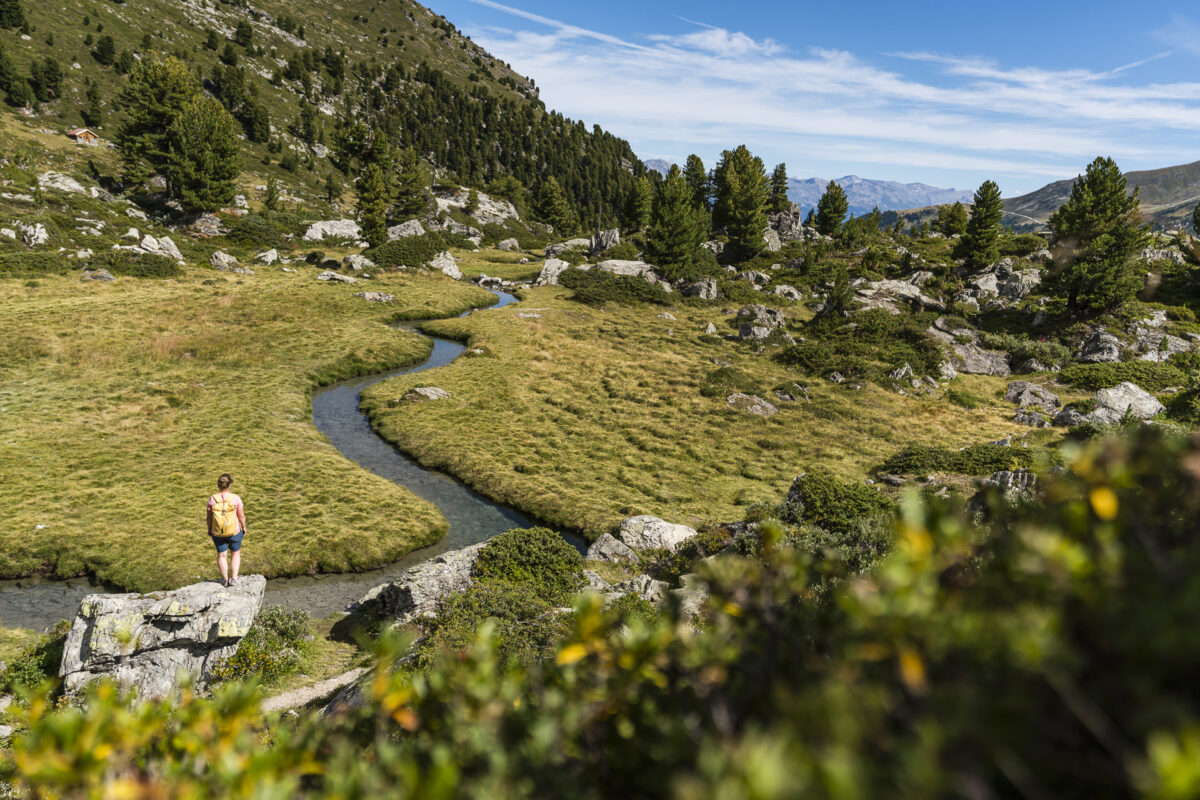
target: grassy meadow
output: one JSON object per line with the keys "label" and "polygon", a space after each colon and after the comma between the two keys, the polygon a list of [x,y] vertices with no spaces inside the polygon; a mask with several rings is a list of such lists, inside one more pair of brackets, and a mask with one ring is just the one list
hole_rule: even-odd
{"label": "grassy meadow", "polygon": [[[691,524],[740,518],[746,504],[759,501],[778,502],[798,472],[820,467],[848,479],[861,480],[884,459],[912,442],[956,448],[1030,430],[1012,423],[1012,406],[1001,399],[1007,378],[963,375],[934,395],[902,395],[868,383],[859,390],[818,380],[806,380],[747,345],[700,334],[710,320],[723,333],[733,333],[735,306],[672,306],[674,320],[661,318],[661,306],[591,308],[566,299],[570,291],[548,286],[527,291],[521,304],[423,325],[429,333],[470,341],[467,355],[435,373],[389,379],[368,389],[363,397],[377,431],[427,466],[450,472],[483,493],[554,523],[594,535],[612,528],[623,517],[644,512]],[[779,406],[779,413],[769,420],[726,409],[725,394],[707,398],[700,393],[708,375],[724,364],[750,373],[758,383],[757,393]],[[447,401],[396,403],[410,387],[433,384],[452,393]],[[808,400],[778,401],[772,388],[793,381],[809,386]],[[946,387],[982,398],[982,404],[970,411],[945,400]],[[810,314],[796,306],[792,313],[797,319]]]}
{"label": "grassy meadow", "polygon": [[[76,274],[0,281],[0,502],[8,511],[0,540],[0,577],[44,572],[63,577],[87,572],[136,591],[172,587],[212,574],[212,548],[205,535],[204,503],[220,473],[229,471],[247,504],[248,531],[242,571],[278,575],[363,569],[384,564],[443,535],[447,523],[435,507],[344,459],[311,424],[310,392],[317,384],[414,362],[428,355],[427,339],[386,326],[388,319],[453,315],[494,299],[481,289],[437,276],[390,274],[355,286],[317,283],[316,268],[297,263],[296,274],[261,266],[252,277],[192,267],[178,280],[81,281]],[[396,301],[378,305],[353,296],[364,289],[394,293]]]}

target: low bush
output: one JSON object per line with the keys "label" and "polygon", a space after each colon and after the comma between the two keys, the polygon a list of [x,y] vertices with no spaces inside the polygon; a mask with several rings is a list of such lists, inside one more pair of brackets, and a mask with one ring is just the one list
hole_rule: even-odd
{"label": "low bush", "polygon": [[732,367],[721,367],[707,375],[701,388],[701,395],[707,397],[726,397],[734,392],[757,393],[758,389],[758,382],[747,373]]}
{"label": "low bush", "polygon": [[176,261],[166,256],[123,250],[101,252],[93,257],[89,265],[93,269],[105,269],[115,275],[122,275],[145,278],[159,278],[174,277],[182,274],[182,270]]}
{"label": "low bush", "polygon": [[33,274],[65,274],[76,264],[64,258],[63,254],[55,253],[18,251],[0,253],[0,276],[21,277]]}
{"label": "low bush", "polygon": [[48,679],[57,679],[62,659],[65,640],[71,624],[70,620],[62,620],[34,644],[20,652],[18,656],[12,660],[0,674],[0,690],[11,692],[20,687],[36,688]]}
{"label": "low bush", "polygon": [[423,266],[440,253],[453,247],[464,248],[473,248],[473,244],[461,236],[441,231],[432,231],[423,235],[403,237],[369,250],[364,253],[379,266],[385,268],[414,268]]}
{"label": "low bush", "polygon": [[895,508],[894,503],[884,495],[869,486],[843,482],[823,471],[818,470],[809,472],[797,478],[780,510],[781,517],[785,522],[799,523],[808,522],[832,532],[848,533],[854,531],[860,519],[891,515]]}
{"label": "low bush", "polygon": [[568,269],[559,276],[559,284],[573,290],[572,300],[589,305],[602,305],[609,302],[631,305],[646,303],[668,306],[675,304],[675,296],[666,292],[661,285],[650,283],[641,277],[616,275],[598,270],[588,270]]}
{"label": "low bush", "polygon": [[1059,376],[1060,381],[1072,387],[1092,391],[1115,386],[1123,382],[1131,382],[1150,392],[1158,392],[1172,386],[1181,386],[1186,380],[1186,374],[1177,367],[1169,363],[1158,363],[1142,361],[1084,364],[1072,365],[1062,370]]}
{"label": "low bush", "polygon": [[270,684],[297,671],[310,647],[310,618],[307,612],[300,610],[288,610],[276,605],[262,611],[232,656],[214,667],[210,676],[216,681],[246,680],[253,677]]}
{"label": "low bush", "polygon": [[230,225],[227,240],[248,248],[263,249],[277,248],[284,245],[289,229],[279,222],[260,214],[247,214],[237,219]]}
{"label": "low bush", "polygon": [[602,253],[600,258],[604,260],[638,260],[641,252],[636,244],[627,240],[614,245]]}
{"label": "low bush", "polygon": [[1018,234],[1001,236],[998,241],[999,252],[1003,256],[1025,257],[1046,247],[1048,242],[1041,236],[1031,233]]}
{"label": "low bush", "polygon": [[655,605],[638,594],[627,594],[622,596],[608,608],[608,613],[621,622],[627,623],[637,619],[649,622],[653,622],[659,619],[662,614]]}
{"label": "low bush", "polygon": [[833,562],[843,566],[851,575],[868,571],[890,550],[894,541],[893,526],[889,517],[881,515],[857,518],[844,528],[833,530],[813,525],[801,525],[783,538],[782,544],[811,555],[816,563]]}
{"label": "low bush", "polygon": [[1018,365],[1027,360],[1033,358],[1047,366],[1066,364],[1070,359],[1072,354],[1070,349],[1055,341],[1039,341],[1027,336],[1004,333],[995,333],[983,332],[980,337],[980,345],[988,349],[1007,351],[1011,354],[1013,364]]}
{"label": "low bush", "polygon": [[763,302],[763,295],[761,291],[755,290],[749,281],[733,279],[718,280],[719,296],[731,303],[758,303]]}
{"label": "low bush", "polygon": [[953,404],[969,410],[973,410],[982,406],[985,402],[983,398],[964,390],[949,388],[946,393],[946,399]]}
{"label": "low bush", "polygon": [[562,536],[546,528],[535,527],[528,529],[514,529],[493,538],[480,552],[472,569],[472,576],[481,581],[499,580],[530,587],[535,594],[547,602],[559,605],[566,603],[583,582],[581,555]]}
{"label": "low bush", "polygon": [[874,380],[884,380],[890,372],[907,362],[918,375],[933,372],[942,359],[940,347],[925,331],[928,323],[924,315],[894,316],[880,310],[873,309],[855,314],[849,324],[841,317],[819,317],[809,323],[806,340],[784,348],[776,357],[781,363],[796,367],[807,374],[826,377],[836,371],[846,377],[862,377]]}
{"label": "low bush", "polygon": [[1032,453],[1027,449],[994,444],[976,444],[959,451],[921,445],[911,445],[885,460],[879,468],[878,472],[904,474],[924,474],[932,472],[942,472],[969,475],[987,475],[1002,470],[1010,470],[1029,466],[1032,462]]}

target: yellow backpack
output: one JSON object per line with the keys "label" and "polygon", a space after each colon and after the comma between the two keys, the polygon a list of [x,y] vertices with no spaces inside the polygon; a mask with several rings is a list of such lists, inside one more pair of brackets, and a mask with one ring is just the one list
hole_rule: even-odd
{"label": "yellow backpack", "polygon": [[213,518],[212,533],[213,537],[226,538],[235,536],[240,530],[239,521],[237,515],[237,506],[227,496],[224,500],[219,495],[214,495],[211,509]]}

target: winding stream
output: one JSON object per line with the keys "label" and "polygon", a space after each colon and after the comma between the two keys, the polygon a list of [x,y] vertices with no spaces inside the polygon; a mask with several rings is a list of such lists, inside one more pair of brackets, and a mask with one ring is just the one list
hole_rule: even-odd
{"label": "winding stream", "polygon": [[[359,409],[361,392],[370,385],[390,377],[433,369],[450,363],[466,349],[462,344],[430,336],[435,347],[427,360],[417,365],[338,382],[313,393],[313,423],[346,458],[385,478],[403,486],[436,505],[449,522],[449,533],[432,546],[418,550],[383,568],[359,573],[339,573],[271,579],[267,584],[265,603],[308,610],[316,619],[341,610],[378,584],[388,581],[415,564],[446,551],[481,542],[501,532],[535,524],[520,513],[485,498],[449,476],[423,468],[373,432],[365,413]],[[0,581],[0,626],[41,629],[74,616],[80,602],[86,594],[118,590],[85,578],[62,580],[31,578]],[[490,309],[500,308],[518,301],[511,293],[495,292],[499,300]],[[402,328],[414,331],[416,323],[406,323]],[[578,548],[581,542],[567,537]]]}

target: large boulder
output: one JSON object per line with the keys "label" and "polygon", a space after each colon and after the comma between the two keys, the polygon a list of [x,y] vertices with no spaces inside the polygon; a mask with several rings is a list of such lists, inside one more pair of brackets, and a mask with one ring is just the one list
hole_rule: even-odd
{"label": "large boulder", "polygon": [[268,266],[280,261],[280,257],[278,251],[273,248],[262,252],[254,256],[254,261]]}
{"label": "large boulder", "polygon": [[585,560],[594,561],[637,563],[639,558],[635,551],[611,534],[605,532],[589,547]]}
{"label": "large boulder", "polygon": [[315,222],[311,224],[302,237],[306,241],[319,241],[327,239],[338,240],[358,240],[361,234],[359,226],[356,221],[348,219]]}
{"label": "large boulder", "polygon": [[226,587],[215,581],[195,584],[172,591],[146,594],[98,594],[85,597],[67,635],[59,673],[67,691],[77,690],[96,678],[110,678],[126,688],[136,689],[141,699],[160,699],[170,696],[184,678],[195,679],[202,690],[215,665],[233,654],[261,608],[266,581],[262,575],[242,576],[236,586]]}
{"label": "large boulder", "polygon": [[895,301],[903,301],[908,304],[914,304],[925,309],[944,311],[946,307],[941,301],[923,294],[918,286],[909,282],[889,279],[865,283],[856,290],[857,299],[866,308],[878,308],[899,314],[900,309],[895,305]]}
{"label": "large boulder", "polygon": [[166,236],[158,237],[157,238],[146,234],[143,238],[137,248],[144,252],[169,258],[179,262],[183,260],[182,254],[174,243],[172,239]]}
{"label": "large boulder", "polygon": [[932,326],[926,332],[951,350],[954,355],[948,360],[952,371],[973,374],[981,374],[1001,376],[1009,375],[1011,371],[1008,354],[998,351],[986,350],[969,341],[961,341],[953,335]]}
{"label": "large boulder", "polygon": [[1038,409],[1049,414],[1055,414],[1060,405],[1059,398],[1041,385],[1027,381],[1014,381],[1008,385],[1004,397],[1008,402],[1017,402],[1019,409]]}
{"label": "large boulder", "polygon": [[449,596],[466,590],[472,583],[471,571],[481,549],[487,542],[441,554],[409,569],[396,579],[373,588],[355,604],[355,612],[402,624],[419,618],[433,616],[440,601]]}
{"label": "large boulder", "polygon": [[737,314],[737,318],[742,325],[749,324],[758,327],[764,327],[773,330],[783,327],[786,323],[786,317],[783,311],[774,308],[770,308],[760,304],[754,304],[740,309]]}
{"label": "large boulder", "polygon": [[228,271],[238,266],[238,262],[235,257],[222,251],[214,251],[210,257],[210,262],[211,266],[220,271]]}
{"label": "large boulder", "polygon": [[86,189],[80,182],[64,174],[52,171],[48,171],[38,175],[38,186],[42,189],[49,189],[74,194],[86,194]]}
{"label": "large boulder", "polygon": [[345,267],[355,271],[360,271],[364,269],[373,268],[376,266],[375,262],[363,255],[359,254],[349,254],[343,258],[342,264]]}
{"label": "large boulder", "polygon": [[764,234],[764,243],[768,252],[778,252],[782,250],[782,242],[780,236],[775,230],[768,228]]}
{"label": "large boulder", "polygon": [[351,276],[343,275],[332,270],[325,270],[316,276],[317,281],[330,282],[338,282],[350,284],[357,283],[358,279]]}
{"label": "large boulder", "polygon": [[654,550],[663,549],[673,552],[681,545],[697,535],[696,530],[685,525],[669,523],[659,518],[648,515],[641,515],[625,519],[621,524],[617,537],[622,543],[635,550]]}
{"label": "large boulder", "polygon": [[558,285],[559,276],[571,266],[567,262],[556,258],[548,258],[545,262],[535,282],[535,286],[554,286]]}
{"label": "large boulder", "polygon": [[718,296],[718,285],[716,279],[708,279],[683,285],[680,289],[681,294],[688,297],[695,297],[706,300],[716,300]]}
{"label": "large boulder", "polygon": [[771,403],[757,396],[738,392],[727,396],[727,405],[730,409],[757,416],[768,418],[778,413],[778,408]]}
{"label": "large boulder", "polygon": [[1098,391],[1094,397],[1097,407],[1090,417],[1093,422],[1110,425],[1119,423],[1128,411],[1139,419],[1145,420],[1151,418],[1164,410],[1164,406],[1152,395],[1131,382],[1123,382],[1116,386]]}
{"label": "large boulder", "polygon": [[389,242],[405,237],[425,235],[426,231],[419,220],[413,219],[397,225],[387,228],[388,238]]}
{"label": "large boulder", "polygon": [[429,263],[429,268],[438,270],[455,280],[462,280],[463,275],[453,255],[448,251],[443,251],[434,257]]}
{"label": "large boulder", "polygon": [[1042,278],[1041,271],[1034,269],[1027,269],[1016,271],[1011,271],[998,282],[998,292],[1003,298],[1014,301],[1023,299],[1041,284]]}
{"label": "large boulder", "polygon": [[[504,199],[490,196],[476,191],[474,208],[467,213],[482,225],[493,223],[502,224],[509,219],[520,219],[519,213],[512,203]],[[471,203],[471,191],[467,189],[454,189],[439,186],[435,188],[436,201],[439,211],[445,211],[454,208],[465,211],[467,206]]]}
{"label": "large boulder", "polygon": [[575,238],[563,242],[549,245],[545,248],[544,255],[546,259],[556,258],[568,250],[577,249],[589,250],[592,240],[584,238]]}
{"label": "large boulder", "polygon": [[653,266],[642,261],[624,260],[606,260],[597,264],[596,269],[616,275],[629,276],[653,277]]}
{"label": "large boulder", "polygon": [[519,242],[516,238],[508,238],[499,242],[495,247],[499,250],[509,252],[520,252],[521,248]]}
{"label": "large boulder", "polygon": [[590,239],[590,251],[592,255],[598,255],[603,252],[620,243],[620,238],[619,229],[615,229],[604,230],[592,235]]}
{"label": "large boulder", "polygon": [[1076,355],[1076,359],[1081,362],[1091,363],[1117,362],[1121,360],[1121,343],[1114,335],[1102,329],[1095,329],[1084,341]]}

